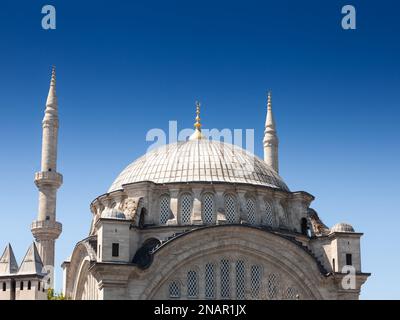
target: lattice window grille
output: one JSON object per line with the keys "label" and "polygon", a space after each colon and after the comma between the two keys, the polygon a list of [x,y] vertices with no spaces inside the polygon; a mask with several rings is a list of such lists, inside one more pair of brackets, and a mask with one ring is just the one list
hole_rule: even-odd
{"label": "lattice window grille", "polygon": [[190,270],[187,274],[187,294],[188,298],[194,298],[198,297],[198,281],[197,272],[192,270]]}
{"label": "lattice window grille", "polygon": [[246,202],[247,215],[247,219],[250,224],[255,224],[256,222],[256,213],[255,202],[253,199],[249,198]]}
{"label": "lattice window grille", "polygon": [[169,196],[165,195],[160,197],[160,224],[166,224],[169,218],[170,214],[170,200]]}
{"label": "lattice window grille", "polygon": [[267,291],[268,289],[268,297],[271,299],[276,299],[278,295],[279,287],[279,280],[277,275],[272,273],[272,274],[269,275],[268,280]]}
{"label": "lattice window grille", "polygon": [[230,299],[230,292],[231,288],[230,279],[230,264],[228,260],[221,260],[221,266],[220,264],[221,272],[220,278],[221,282],[221,298],[224,299]]}
{"label": "lattice window grille", "polygon": [[180,298],[180,286],[176,281],[172,281],[169,285],[169,297],[172,298]]}
{"label": "lattice window grille", "polygon": [[214,264],[206,264],[205,269],[205,298],[208,299],[214,299],[215,297],[215,268]]}
{"label": "lattice window grille", "polygon": [[204,223],[213,223],[214,221],[214,198],[212,194],[206,194],[203,198],[203,215]]}
{"label": "lattice window grille", "polygon": [[292,287],[288,287],[286,291],[286,298],[290,300],[297,300],[298,298],[298,293],[296,289]]}
{"label": "lattice window grille", "polygon": [[245,298],[245,289],[246,291],[245,284],[245,265],[243,261],[237,261],[236,264],[236,298],[239,300],[244,300]]}
{"label": "lattice window grille", "polygon": [[265,224],[268,226],[273,226],[273,213],[272,206],[269,201],[265,201]]}
{"label": "lattice window grille", "polygon": [[225,198],[225,208],[226,218],[229,223],[235,223],[237,219],[236,218],[236,203],[235,199],[233,195],[226,195]]}
{"label": "lattice window grille", "polygon": [[252,265],[251,268],[251,297],[255,299],[260,297],[259,296],[262,282],[262,269],[260,265]]}
{"label": "lattice window grille", "polygon": [[193,203],[192,196],[189,194],[185,194],[181,196],[180,203],[180,208],[181,222],[186,224],[191,222],[191,218],[192,208]]}

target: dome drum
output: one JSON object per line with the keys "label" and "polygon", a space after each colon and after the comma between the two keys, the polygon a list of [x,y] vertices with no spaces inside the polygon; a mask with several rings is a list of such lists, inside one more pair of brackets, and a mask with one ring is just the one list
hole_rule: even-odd
{"label": "dome drum", "polygon": [[253,185],[222,183],[177,183],[159,184],[151,182],[140,182],[124,185],[124,189],[102,195],[93,201],[91,206],[95,222],[100,218],[107,219],[121,219],[132,220],[133,225],[139,226],[139,221],[145,226],[151,227],[168,226],[197,226],[217,224],[235,224],[240,223],[286,230],[301,233],[301,218],[307,218],[307,209],[313,197],[305,192],[297,192],[293,193],[269,187]]}

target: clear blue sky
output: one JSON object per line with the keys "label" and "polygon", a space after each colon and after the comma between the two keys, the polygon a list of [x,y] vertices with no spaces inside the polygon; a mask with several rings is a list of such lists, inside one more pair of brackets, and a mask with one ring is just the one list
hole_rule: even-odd
{"label": "clear blue sky", "polygon": [[[97,196],[104,193],[121,170],[145,151],[149,144],[145,139],[146,132],[153,128],[167,129],[169,120],[177,120],[180,128],[192,127],[195,99],[203,102],[202,120],[205,128],[255,128],[256,153],[261,156],[266,89],[271,88],[280,141],[280,172],[291,190],[305,190],[316,196],[313,206],[328,226],[344,220],[365,234],[362,240],[362,270],[373,273],[361,292],[364,299],[400,298],[398,268],[400,262],[399,219],[400,99],[400,29],[398,1],[213,1],[31,1],[6,1],[0,3],[0,200],[0,251],[10,241],[20,262],[32,239],[29,227],[37,212],[37,191],[33,182],[33,173],[40,170],[41,124],[52,64],[57,65],[59,107],[60,111],[59,170],[64,176],[64,184],[58,194],[58,219],[65,229],[57,243],[57,266],[70,255],[76,242],[88,235],[91,218],[89,204]],[[52,32],[41,29],[41,6],[50,3],[57,8],[57,29]],[[341,6],[352,3],[357,9],[357,30],[345,31],[341,28]],[[61,287],[61,268],[57,267],[57,288]]]}

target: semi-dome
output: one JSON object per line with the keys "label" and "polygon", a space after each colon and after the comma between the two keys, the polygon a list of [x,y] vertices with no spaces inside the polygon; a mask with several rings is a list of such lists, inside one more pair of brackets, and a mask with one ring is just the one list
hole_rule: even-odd
{"label": "semi-dome", "polygon": [[195,139],[175,143],[163,146],[150,151],[126,167],[112,184],[108,191],[111,192],[122,189],[123,185],[139,182],[148,181],[161,184],[172,183],[188,183],[193,182],[236,183],[263,186],[289,191],[288,187],[277,173],[261,159],[247,151],[237,146],[223,142],[204,139]]}
{"label": "semi-dome", "polygon": [[331,228],[331,232],[355,232],[354,228],[349,224],[347,223],[338,223]]}

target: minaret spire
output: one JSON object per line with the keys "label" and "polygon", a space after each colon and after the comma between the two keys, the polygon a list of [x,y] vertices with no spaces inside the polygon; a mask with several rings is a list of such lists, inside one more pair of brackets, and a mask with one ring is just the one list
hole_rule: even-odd
{"label": "minaret spire", "polygon": [[[45,268],[50,272],[50,280],[53,281],[54,258],[55,254],[55,241],[61,233],[62,229],[62,224],[56,221],[56,200],[57,190],[61,185],[63,180],[62,175],[57,172],[57,156],[58,134],[59,123],[58,114],[58,104],[56,92],[56,74],[55,67],[53,66],[48,96],[46,101],[45,114],[42,123],[42,142],[41,165],[41,171],[36,173],[34,181],[39,191],[39,204],[37,220],[32,223],[31,230],[37,243],[37,247]],[[52,286],[52,281],[49,286]]]}
{"label": "minaret spire", "polygon": [[279,172],[278,153],[278,149],[279,141],[277,135],[276,125],[274,119],[272,109],[272,96],[271,91],[269,91],[267,101],[267,113],[265,125],[264,137],[263,141],[264,145],[264,161],[270,166],[278,173]]}
{"label": "minaret spire", "polygon": [[196,116],[195,120],[194,127],[195,128],[193,133],[190,137],[189,140],[194,140],[203,139],[205,138],[201,131],[201,125],[202,127],[200,120],[201,120],[200,115],[200,109],[201,105],[197,100],[196,102]]}

